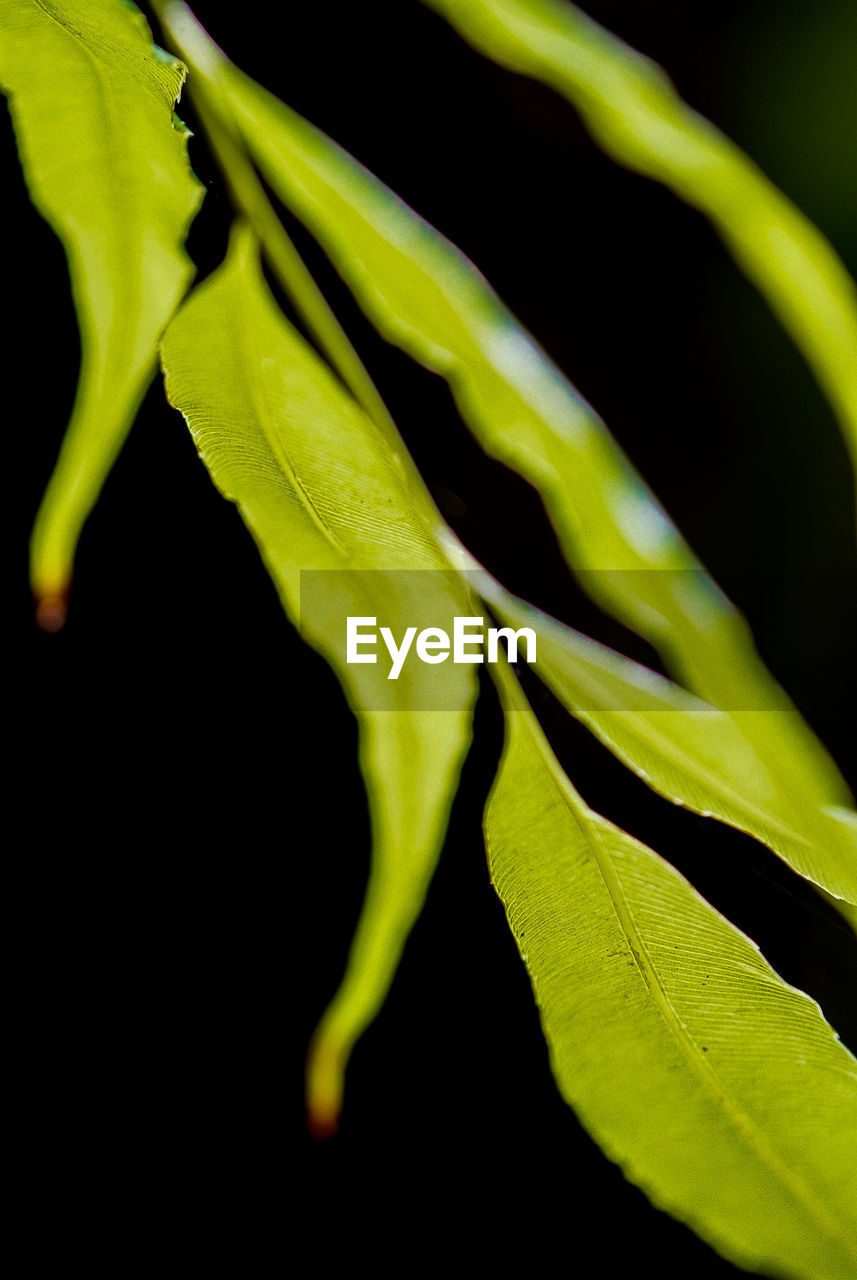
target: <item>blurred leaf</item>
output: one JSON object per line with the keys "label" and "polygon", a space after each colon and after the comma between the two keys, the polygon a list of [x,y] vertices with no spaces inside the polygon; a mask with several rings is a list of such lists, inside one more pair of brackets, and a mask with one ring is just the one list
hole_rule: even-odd
{"label": "blurred leaf", "polygon": [[765,712],[742,718],[743,730],[765,762],[776,752],[780,773],[796,782],[810,773],[823,804],[848,804],[849,793],[832,762],[759,660],[746,624],[703,569],[599,419],[507,311],[483,277],[458,250],[339,147],[239,71],[210,40],[184,4],[169,5],[169,30],[194,72],[231,117],[277,196],[313,231],[381,334],[448,379],[463,417],[485,450],[518,471],[540,491],[567,559],[585,588],[600,604],[654,643],[673,673],[707,701],[725,710]]}
{"label": "blurred leaf", "polygon": [[[761,736],[753,723],[770,713],[756,710],[724,712],[704,702],[662,676],[562,624],[503,591],[482,584],[487,599],[504,624],[536,630],[538,659],[533,668],[562,704],[656,792],[703,815],[715,817],[759,838],[799,873],[837,898],[857,902],[857,813],[825,804],[824,794],[810,770],[798,777],[781,773],[779,757],[774,750],[761,760],[751,743]],[[853,924],[857,917],[846,909],[845,914]]]}
{"label": "blurred leaf", "polygon": [[172,114],[186,72],[181,64],[152,45],[149,27],[134,6],[114,0],[56,0],[50,4],[8,0],[0,7],[0,83],[7,94],[25,177],[33,202],[62,240],[68,259],[81,336],[82,366],[75,405],[58,461],[36,521],[31,552],[31,577],[43,624],[52,629],[62,623],[77,539],[126,435],[156,365],[158,339],[192,275],[192,266],[182,246],[203,191],[189,170],[185,129]]}
{"label": "blurred leaf", "polygon": [[[225,265],[193,292],[168,329],[161,347],[168,398],[185,416],[201,456],[221,492],[238,505],[278,589],[286,613],[334,668],[360,726],[360,761],[369,797],[373,842],[370,883],[342,985],[322,1022],[311,1051],[308,1080],[310,1121],[319,1132],[334,1129],[341,1104],[345,1064],[355,1042],[383,1002],[408,933],[420,910],[442,843],[462,761],[467,750],[476,684],[472,667],[446,663],[442,668],[406,661],[397,681],[388,680],[384,666],[345,663],[345,616],[374,617],[400,639],[408,626],[440,625],[452,632],[452,616],[472,613],[465,584],[449,570],[416,506],[404,470],[375,426],[279,311],[262,278],[255,238],[239,224]],[[311,835],[313,814],[303,814],[304,830]],[[293,817],[284,816],[284,838],[293,827]],[[297,741],[299,724],[284,729]]]}
{"label": "blurred leaf", "polygon": [[588,809],[562,772],[509,669],[497,668],[507,717],[507,743],[484,819],[490,870],[533,984],[559,1090],[604,1150],[657,1206],[677,1216],[737,1265],[774,1275],[826,1280],[855,1280],[857,1258],[857,1065],[809,998],[780,980],[748,939],[719,915],[658,855]]}
{"label": "blurred leaf", "polygon": [[857,469],[857,287],[833,248],[816,227],[766,177],[742,151],[709,122],[684,103],[661,68],[619,40],[565,0],[425,0],[483,53],[513,70],[537,78],[560,92],[577,108],[596,141],[614,160],[671,188],[678,196],[708,216],[748,278],[758,287],[807,360],[839,418],[850,451]]}

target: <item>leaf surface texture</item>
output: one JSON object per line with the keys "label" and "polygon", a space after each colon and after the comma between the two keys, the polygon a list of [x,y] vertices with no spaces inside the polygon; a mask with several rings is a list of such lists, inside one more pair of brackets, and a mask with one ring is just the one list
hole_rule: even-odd
{"label": "leaf surface texture", "polygon": [[484,820],[491,875],[532,980],[559,1090],[605,1151],[656,1204],[681,1219],[738,1265],[773,1275],[829,1280],[854,1280],[857,1268],[857,1064],[808,997],[781,981],[750,941],[717,913],[659,856],[587,808],[562,772],[509,671],[501,673],[507,719],[507,743]]}

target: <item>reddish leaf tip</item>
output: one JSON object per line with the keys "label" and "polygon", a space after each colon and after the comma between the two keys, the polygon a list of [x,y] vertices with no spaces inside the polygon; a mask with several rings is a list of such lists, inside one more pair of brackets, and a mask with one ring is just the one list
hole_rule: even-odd
{"label": "reddish leaf tip", "polygon": [[67,593],[47,594],[36,601],[35,618],[38,627],[48,633],[56,633],[62,629],[66,620],[68,609]]}
{"label": "reddish leaf tip", "polygon": [[339,1129],[338,1118],[333,1112],[315,1111],[307,1111],[307,1130],[314,1139],[324,1141],[330,1140],[337,1134]]}

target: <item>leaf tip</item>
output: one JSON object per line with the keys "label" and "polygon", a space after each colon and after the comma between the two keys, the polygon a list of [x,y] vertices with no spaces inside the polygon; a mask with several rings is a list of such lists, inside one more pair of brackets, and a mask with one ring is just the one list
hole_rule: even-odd
{"label": "leaf tip", "polygon": [[331,1113],[326,1114],[308,1109],[307,1114],[307,1130],[315,1140],[327,1141],[337,1135],[339,1126],[338,1116]]}
{"label": "leaf tip", "polygon": [[56,633],[62,629],[66,621],[68,609],[68,590],[57,592],[47,593],[37,597],[35,604],[35,620],[38,627],[46,633]]}
{"label": "leaf tip", "polygon": [[306,1095],[307,1129],[314,1138],[324,1140],[332,1138],[338,1131],[343,1102],[344,1068],[343,1056],[336,1046],[318,1039],[310,1048],[307,1061],[306,1078]]}

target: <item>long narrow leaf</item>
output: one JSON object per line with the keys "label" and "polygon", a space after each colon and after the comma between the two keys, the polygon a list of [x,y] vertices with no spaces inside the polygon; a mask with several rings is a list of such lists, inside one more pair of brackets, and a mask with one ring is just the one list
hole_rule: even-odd
{"label": "long narrow leaf", "polygon": [[751,743],[760,736],[753,722],[767,717],[767,711],[720,711],[645,667],[554,620],[492,584],[483,582],[482,590],[502,622],[515,628],[529,627],[536,631],[538,659],[533,668],[567,709],[655,791],[677,803],[726,822],[759,838],[799,873],[840,900],[857,904],[857,815],[853,810],[826,804],[826,792],[809,770],[798,777],[782,772],[776,752],[761,760]]}
{"label": "long narrow leaf", "polygon": [[425,0],[482,52],[514,70],[542,80],[566,96],[578,110],[594,138],[613,159],[672,188],[676,194],[709,217],[746,275],[760,290],[806,358],[839,418],[857,469],[857,289],[845,267],[822,233],[782,194],[735,144],[683,102],[662,70],[564,0]]}
{"label": "long narrow leaf", "polygon": [[157,361],[157,342],[193,271],[183,246],[187,229],[203,194],[188,165],[185,130],[172,115],[184,78],[184,66],[154,47],[143,16],[131,5],[112,0],[6,0],[0,8],[0,86],[7,92],[25,176],[34,203],[59,236],[67,253],[81,335],[82,366],[74,410],[54,473],[37,518],[32,545],[31,576],[45,626],[61,625],[78,536],[127,433]]}
{"label": "long narrow leaf", "polygon": [[675,674],[708,701],[721,708],[765,710],[766,714],[744,724],[762,758],[774,751],[795,778],[812,772],[830,804],[848,803],[848,792],[832,763],[759,660],[744,621],[711,580],[600,421],[504,307],[485,280],[462,254],[345,152],[243,74],[213,44],[184,4],[173,4],[166,15],[171,35],[195,71],[226,106],[273,189],[315,234],[373,322],[387,338],[448,379],[464,418],[486,451],[516,469],[539,490],[569,562],[585,588],[599,603],[654,642]]}
{"label": "long narrow leaf", "polygon": [[346,662],[345,621],[348,616],[374,617],[400,640],[408,626],[430,624],[452,630],[452,616],[471,613],[463,580],[449,571],[414,503],[404,472],[381,434],[282,315],[263,281],[255,239],[239,224],[225,265],[189,298],[167,330],[162,348],[168,398],[185,416],[201,456],[220,490],[238,505],[278,589],[285,611],[336,670],[360,726],[360,760],[369,798],[373,835],[371,878],[345,978],[318,1031],[312,1051],[308,1079],[310,1121],[319,1131],[334,1128],[341,1105],[345,1064],[355,1042],[382,1002],[437,860],[470,731],[475,685],[472,667],[447,663],[442,672],[419,661],[406,662],[397,681],[389,680],[385,666]]}
{"label": "long narrow leaf", "polygon": [[678,1217],[741,1267],[804,1280],[855,1280],[857,1262],[857,1062],[838,1040],[813,1001],[781,980],[750,941],[717,913],[659,856],[587,808],[562,772],[512,675],[500,670],[508,741],[484,819],[491,874],[531,977],[559,1089],[604,1150],[657,1205]]}

